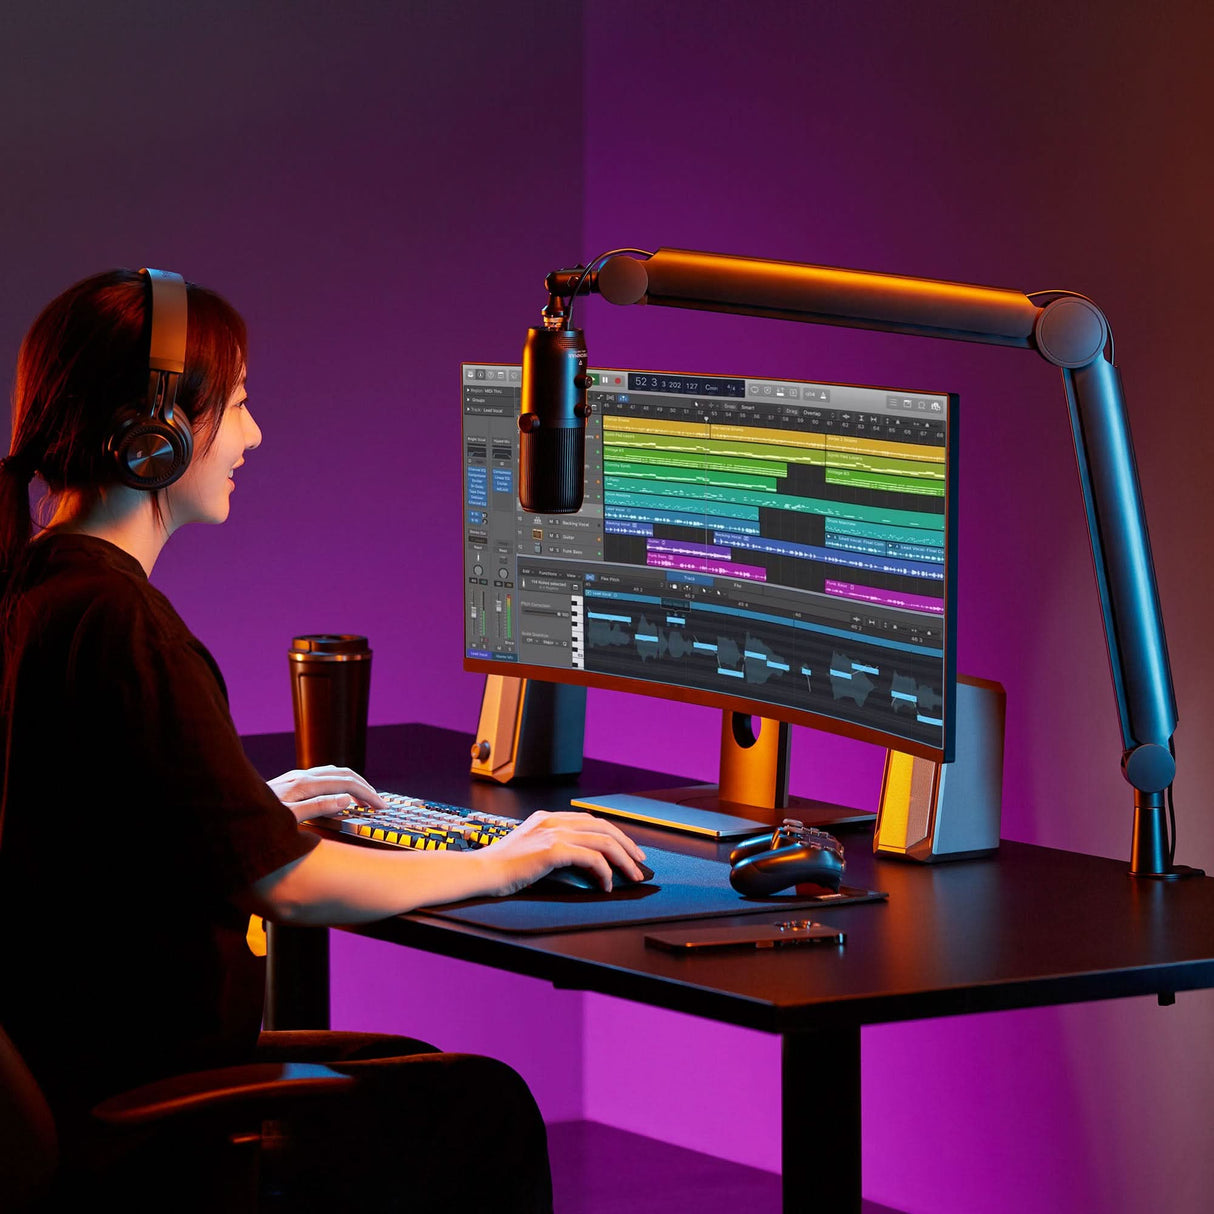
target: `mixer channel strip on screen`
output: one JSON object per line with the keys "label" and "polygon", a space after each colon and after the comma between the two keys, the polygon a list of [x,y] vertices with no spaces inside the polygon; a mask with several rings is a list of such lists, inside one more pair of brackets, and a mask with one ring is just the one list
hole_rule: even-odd
{"label": "mixer channel strip on screen", "polygon": [[388,803],[388,810],[378,811],[353,802],[336,815],[311,820],[309,826],[383,845],[419,850],[467,850],[488,846],[509,834],[519,824],[513,819],[477,812],[468,808],[401,794],[381,792],[380,796]]}

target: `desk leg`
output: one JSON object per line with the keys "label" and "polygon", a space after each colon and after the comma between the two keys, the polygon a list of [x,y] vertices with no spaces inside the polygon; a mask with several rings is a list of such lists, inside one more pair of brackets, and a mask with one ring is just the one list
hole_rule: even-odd
{"label": "desk leg", "polygon": [[328,1029],[330,1025],[329,937],[327,927],[288,927],[267,922],[267,983],[263,1025],[269,1030]]}
{"label": "desk leg", "polygon": [[861,1214],[861,1098],[860,1031],[858,1027],[825,1032],[787,1033],[782,1040],[782,1182],[784,1214],[829,1211],[833,1214]]}

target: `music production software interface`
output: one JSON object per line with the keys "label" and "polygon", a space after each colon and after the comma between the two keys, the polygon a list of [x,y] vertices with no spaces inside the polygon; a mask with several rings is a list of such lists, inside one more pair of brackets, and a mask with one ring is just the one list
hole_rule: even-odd
{"label": "music production software interface", "polygon": [[799,381],[591,369],[584,506],[577,514],[545,516],[522,511],[516,481],[521,373],[517,365],[483,363],[462,366],[466,652],[469,658],[611,676],[771,703],[934,747],[945,746],[947,508],[950,468],[949,428],[955,397]]}

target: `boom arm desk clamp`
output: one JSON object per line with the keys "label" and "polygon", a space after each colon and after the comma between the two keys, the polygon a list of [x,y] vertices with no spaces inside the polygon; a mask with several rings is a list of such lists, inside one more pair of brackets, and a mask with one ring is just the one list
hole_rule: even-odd
{"label": "boom arm desk clamp", "polygon": [[1111,337],[1105,316],[1093,302],[1075,293],[1053,292],[1032,298],[1016,291],[933,280],[676,249],[660,249],[641,260],[626,254],[610,254],[585,268],[554,270],[545,281],[551,297],[558,299],[589,290],[618,305],[645,304],[734,313],[1032,349],[1060,369],[1068,406],[1123,743],[1122,772],[1135,793],[1130,873],[1138,877],[1172,879],[1197,872],[1174,864],[1165,821],[1165,796],[1175,775],[1173,738],[1177,712],[1150,546],[1119,373],[1105,353]]}

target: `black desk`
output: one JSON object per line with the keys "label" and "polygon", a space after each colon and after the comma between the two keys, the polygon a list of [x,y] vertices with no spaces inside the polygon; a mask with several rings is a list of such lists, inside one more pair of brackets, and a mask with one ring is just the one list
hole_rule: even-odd
{"label": "black desk", "polygon": [[[1214,878],[1167,884],[1132,881],[1123,862],[1005,841],[994,858],[926,867],[874,859],[867,835],[846,836],[849,883],[889,891],[889,902],[831,907],[826,919],[849,933],[845,948],[733,952],[683,957],[645,947],[645,926],[517,937],[417,913],[354,929],[368,936],[544,979],[559,987],[599,992],[783,1036],[782,1062],[784,1210],[798,1210],[811,1192],[815,1210],[860,1211],[860,1028],[868,1024],[1149,994],[1168,1000],[1175,991],[1214,987]],[[468,734],[421,725],[373,727],[368,743],[368,777],[380,787],[422,794],[515,816],[540,808],[564,808],[575,791],[636,791],[678,783],[668,775],[589,760],[578,784],[507,789],[470,780]],[[248,753],[267,777],[294,765],[290,734],[246,738]],[[707,856],[727,853],[729,847],[657,830],[632,831],[640,843]],[[813,1135],[815,1161],[831,1157],[834,1166],[808,1174],[811,1159],[803,1144]],[[779,921],[781,914],[763,914],[712,923]],[[836,1093],[825,1109],[817,1093]]]}

